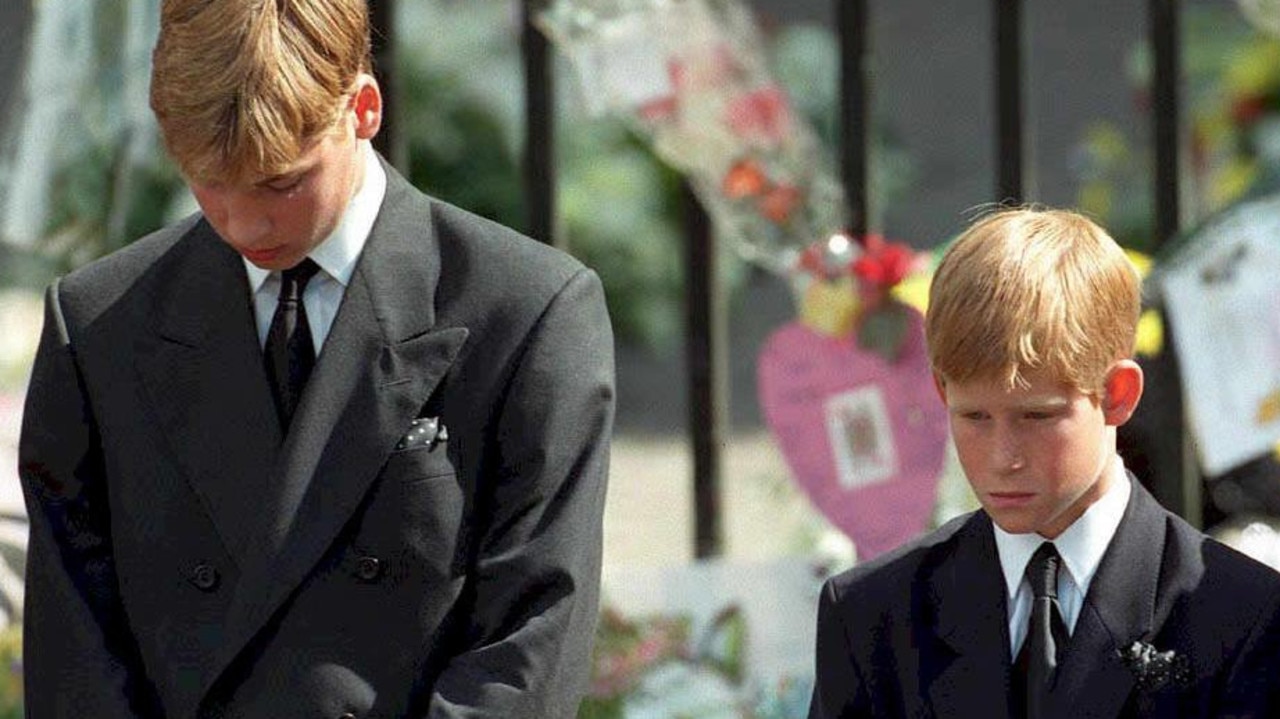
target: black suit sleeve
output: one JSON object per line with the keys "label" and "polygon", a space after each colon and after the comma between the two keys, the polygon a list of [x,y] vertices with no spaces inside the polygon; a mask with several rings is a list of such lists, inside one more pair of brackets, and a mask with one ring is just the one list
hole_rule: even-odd
{"label": "black suit sleeve", "polygon": [[856,719],[873,717],[865,685],[850,647],[846,626],[842,620],[834,581],[828,580],[825,584],[820,598],[817,622],[815,684],[808,719]]}
{"label": "black suit sleeve", "polygon": [[520,717],[524,719],[561,719],[574,716],[589,674],[591,649],[598,611],[603,509],[614,408],[614,368],[612,335],[598,277],[582,269],[555,295],[529,334],[497,414],[495,470],[482,476],[477,558],[473,572],[472,608],[466,621],[467,651],[453,658],[435,683],[428,716],[432,719],[460,719],[464,717]]}
{"label": "black suit sleeve", "polygon": [[26,712],[28,717],[161,717],[155,694],[146,679],[120,598],[110,534],[110,520],[100,441],[59,304],[57,282],[48,290],[44,327],[24,410],[19,468],[30,523],[24,609],[24,671]]}

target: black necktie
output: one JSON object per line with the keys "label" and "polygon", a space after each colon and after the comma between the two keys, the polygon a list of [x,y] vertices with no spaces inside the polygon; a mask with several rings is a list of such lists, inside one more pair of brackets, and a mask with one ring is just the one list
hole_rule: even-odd
{"label": "black necktie", "polygon": [[306,382],[315,362],[315,351],[302,297],[307,284],[320,268],[310,259],[304,259],[300,264],[282,272],[282,283],[277,305],[268,333],[264,356],[269,382],[282,427],[287,430]]}
{"label": "black necktie", "polygon": [[1027,636],[1018,663],[1020,669],[1025,667],[1026,719],[1039,719],[1046,715],[1048,695],[1056,669],[1065,651],[1069,637],[1060,609],[1057,593],[1057,573],[1062,560],[1052,542],[1043,542],[1027,564],[1026,577],[1033,592],[1032,607]]}

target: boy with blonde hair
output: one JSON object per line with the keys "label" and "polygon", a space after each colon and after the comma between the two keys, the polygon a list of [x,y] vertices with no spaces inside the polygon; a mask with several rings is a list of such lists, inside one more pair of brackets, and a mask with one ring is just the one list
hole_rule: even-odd
{"label": "boy with blonde hair", "polygon": [[366,0],[163,0],[150,97],[165,143],[199,204],[200,212],[60,279],[48,291],[46,323],[25,409],[20,472],[31,521],[27,579],[24,670],[29,717],[510,717],[556,719],[573,716],[586,681],[598,600],[603,502],[613,410],[612,338],[598,278],[572,259],[493,223],[418,193],[370,148],[381,122],[382,96],[371,71]]}
{"label": "boy with blonde hair", "polygon": [[1129,420],[1142,394],[1143,373],[1132,357],[1140,304],[1140,281],[1122,250],[1100,227],[1075,212],[1013,208],[977,220],[947,251],[933,279],[925,328],[937,391],[949,410],[952,435],[962,467],[982,507],[897,551],[832,579],[825,585],[819,609],[816,683],[810,715],[814,719],[866,717],[1280,717],[1280,574],[1205,537],[1159,505],[1126,470],[1116,451],[1116,428]]}

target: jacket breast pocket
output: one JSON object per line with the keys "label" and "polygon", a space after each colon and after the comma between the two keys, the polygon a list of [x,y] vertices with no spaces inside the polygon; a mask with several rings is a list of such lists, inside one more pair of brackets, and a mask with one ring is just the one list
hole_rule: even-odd
{"label": "jacket breast pocket", "polygon": [[433,448],[419,447],[393,451],[386,462],[382,473],[386,481],[404,483],[453,475],[457,475],[457,469],[445,446],[438,446]]}
{"label": "jacket breast pocket", "polygon": [[385,561],[388,587],[428,578],[433,582],[448,581],[464,571],[467,545],[466,521],[470,508],[470,500],[461,474],[442,446],[432,451],[417,449],[392,453],[386,463],[356,529],[352,545],[358,548],[356,554],[373,556]]}

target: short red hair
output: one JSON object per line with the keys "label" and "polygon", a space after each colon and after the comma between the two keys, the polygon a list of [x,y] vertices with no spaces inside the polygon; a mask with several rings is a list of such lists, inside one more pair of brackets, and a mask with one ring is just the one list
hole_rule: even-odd
{"label": "short red hair", "polygon": [[189,181],[226,182],[273,176],[286,171],[311,141],[334,126],[359,73],[371,68],[369,16],[366,0],[162,0],[159,38],[154,50],[150,98],[167,149]]}
{"label": "short red hair", "polygon": [[1133,354],[1141,302],[1141,286],[1137,271],[1117,243],[1098,225],[1078,213],[1061,210],[1022,208],[996,212],[978,220],[948,248],[932,280],[925,329],[933,368],[946,382],[996,378],[1007,382],[1010,388],[1026,385],[1025,372],[1039,370],[1086,394],[1098,395],[1110,365]]}

